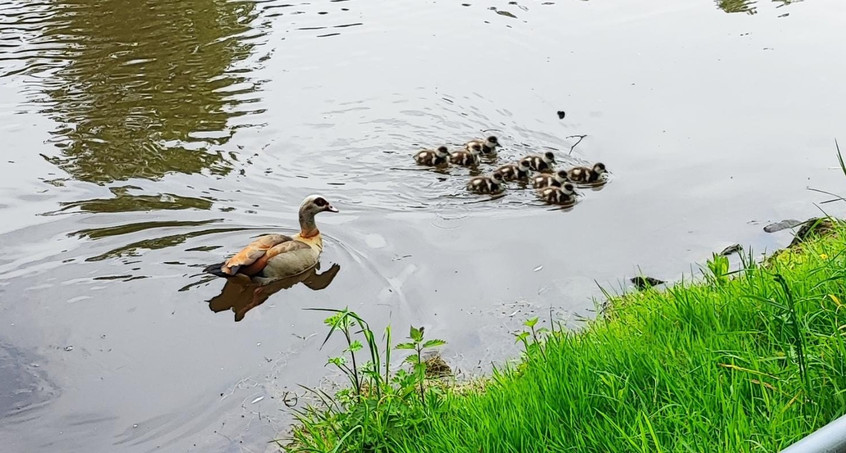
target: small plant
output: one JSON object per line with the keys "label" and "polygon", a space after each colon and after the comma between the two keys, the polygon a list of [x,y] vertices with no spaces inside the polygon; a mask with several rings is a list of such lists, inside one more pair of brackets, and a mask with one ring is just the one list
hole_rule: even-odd
{"label": "small plant", "polygon": [[730,266],[728,257],[718,254],[712,254],[712,258],[707,261],[707,266],[710,272],[705,274],[707,279],[714,284],[721,285],[726,283],[730,279],[728,278]]}
{"label": "small plant", "polygon": [[[550,330],[546,328],[542,327],[538,329],[535,328],[539,320],[538,316],[527,320],[523,324],[524,326],[529,328],[529,330],[525,330],[516,335],[516,340],[515,341],[523,343],[526,354],[529,355],[536,350],[540,352],[543,357],[546,358],[546,353],[544,349],[544,344],[542,340],[545,336],[550,335]],[[529,337],[533,340],[529,343]]]}
{"label": "small plant", "polygon": [[410,342],[402,343],[396,345],[396,349],[401,350],[414,350],[415,354],[409,355],[404,361],[412,364],[412,373],[414,380],[418,383],[421,402],[425,405],[425,400],[424,383],[426,375],[426,364],[422,359],[422,352],[426,349],[440,346],[446,344],[445,340],[435,339],[424,341],[424,327],[416,328],[411,325],[409,336]]}
{"label": "small plant", "polygon": [[[409,342],[392,346],[391,326],[386,327],[382,351],[369,324],[356,313],[346,308],[341,310],[335,309],[310,309],[333,313],[323,321],[329,327],[329,331],[321,346],[325,345],[334,334],[340,333],[346,344],[340,355],[328,359],[327,364],[335,366],[349,381],[349,388],[338,391],[333,397],[321,390],[304,387],[322,402],[323,408],[310,407],[295,410],[295,417],[303,428],[293,431],[292,445],[284,447],[290,451],[342,451],[350,445],[358,445],[357,450],[366,450],[385,436],[385,431],[391,427],[412,423],[424,419],[429,402],[426,394],[432,390],[425,386],[427,366],[422,356],[425,350],[447,344],[443,339],[424,340],[424,328],[410,327]],[[415,351],[403,360],[412,365],[411,372],[401,369],[392,374],[390,365],[392,349]],[[361,363],[361,350],[369,351],[369,360]]]}
{"label": "small plant", "polygon": [[[326,363],[334,365],[350,380],[355,397],[361,397],[363,387],[374,390],[380,395],[384,382],[387,382],[387,369],[385,381],[382,380],[380,373],[381,356],[375,341],[375,337],[367,322],[355,313],[346,308],[342,310],[324,309],[317,309],[321,311],[328,311],[336,313],[324,320],[325,324],[331,328],[321,347],[325,345],[334,332],[338,331],[342,333],[348,346],[342,351],[342,356],[330,357]],[[361,341],[352,339],[354,333],[360,333],[364,338],[369,350],[371,360],[359,367],[356,355],[364,346]],[[350,359],[349,365],[345,356],[347,353]],[[351,331],[356,327],[361,328],[356,332]],[[386,334],[390,339],[390,331],[386,330]]]}

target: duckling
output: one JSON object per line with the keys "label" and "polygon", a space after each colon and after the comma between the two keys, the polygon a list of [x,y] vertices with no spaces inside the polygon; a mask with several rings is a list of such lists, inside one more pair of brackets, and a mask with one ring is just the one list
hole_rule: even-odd
{"label": "duckling", "polygon": [[527,180],[531,171],[528,162],[522,160],[517,162],[504,165],[495,170],[503,175],[504,180],[508,181],[517,180]]}
{"label": "duckling", "polygon": [[502,173],[495,171],[489,176],[480,176],[472,178],[467,185],[468,190],[478,193],[485,193],[494,194],[502,192],[504,189],[504,179]]}
{"label": "duckling", "polygon": [[221,277],[248,277],[251,281],[264,285],[283,278],[294,276],[306,271],[316,265],[323,249],[322,237],[315,223],[315,215],[322,212],[339,212],[323,196],[311,195],[303,201],[299,209],[300,233],[293,236],[278,234],[270,234],[259,237],[233,256],[223,263],[208,266],[204,271]]}
{"label": "duckling", "polygon": [[426,149],[415,154],[414,159],[418,164],[430,166],[438,166],[446,164],[450,156],[447,146],[441,146],[436,149]]}
{"label": "duckling", "polygon": [[490,136],[485,139],[475,139],[470,141],[465,144],[465,149],[469,150],[473,145],[477,145],[481,146],[481,154],[486,155],[491,155],[496,154],[496,148],[501,147],[496,136]]}
{"label": "duckling", "polygon": [[564,183],[562,186],[558,187],[553,186],[544,188],[538,190],[538,196],[548,203],[562,205],[570,205],[575,203],[576,197],[576,193],[573,184],[569,183]]}
{"label": "duckling", "polygon": [[561,187],[568,179],[567,170],[559,170],[551,174],[543,174],[535,176],[532,180],[533,187],[537,189],[548,187]]}
{"label": "duckling", "polygon": [[576,183],[594,183],[600,180],[601,175],[607,173],[606,166],[602,163],[595,163],[592,168],[582,167],[575,167],[568,170],[567,172],[569,180],[570,180]]}
{"label": "duckling", "polygon": [[520,160],[528,163],[530,169],[541,172],[547,172],[551,171],[552,167],[555,163],[555,155],[551,152],[546,152],[542,155],[530,155],[525,157]]}
{"label": "duckling", "polygon": [[477,143],[471,145],[465,150],[456,151],[450,154],[449,159],[451,163],[464,166],[475,166],[479,164],[480,160],[479,156],[482,151],[482,145]]}

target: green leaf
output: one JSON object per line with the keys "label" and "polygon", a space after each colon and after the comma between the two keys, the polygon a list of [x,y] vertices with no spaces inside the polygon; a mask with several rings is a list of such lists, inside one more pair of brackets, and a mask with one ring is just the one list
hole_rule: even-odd
{"label": "green leaf", "polygon": [[534,317],[529,319],[524,322],[524,325],[531,328],[532,327],[536,325],[539,319],[538,317]]}
{"label": "green leaf", "polygon": [[345,358],[343,357],[333,357],[328,359],[327,363],[335,365],[340,367],[340,366],[345,364],[346,362]]}
{"label": "green leaf", "polygon": [[519,334],[515,335],[516,339],[515,342],[519,342],[524,341],[527,339],[530,334],[531,333],[527,332],[524,331]]}
{"label": "green leaf", "polygon": [[414,342],[418,342],[422,341],[423,337],[423,327],[417,328],[416,328],[412,326],[410,328],[410,332],[409,336]]}
{"label": "green leaf", "polygon": [[330,327],[337,325],[338,319],[340,318],[340,314],[336,314],[331,316],[324,319],[324,324],[325,324]]}
{"label": "green leaf", "polygon": [[356,352],[362,349],[363,345],[362,344],[359,340],[355,340],[350,343],[348,349],[347,347],[347,351],[352,352]]}
{"label": "green leaf", "polygon": [[441,346],[446,344],[446,341],[439,339],[433,339],[425,342],[422,347],[424,348],[428,348]]}
{"label": "green leaf", "polygon": [[427,368],[425,363],[423,362],[419,362],[421,363],[415,363],[413,369],[414,373],[418,374],[418,376],[422,376],[421,377],[425,375],[426,368]]}
{"label": "green leaf", "polygon": [[395,346],[395,349],[406,350],[411,350],[415,349],[415,345],[416,344],[408,342],[410,343],[400,343]]}
{"label": "green leaf", "polygon": [[416,364],[418,363],[418,359],[417,356],[412,354],[405,358],[404,361],[409,363]]}

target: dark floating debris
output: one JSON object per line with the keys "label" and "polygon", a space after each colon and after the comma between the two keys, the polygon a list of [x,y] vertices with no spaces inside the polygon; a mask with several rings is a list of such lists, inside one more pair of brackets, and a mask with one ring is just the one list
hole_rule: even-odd
{"label": "dark floating debris", "polygon": [[796,227],[806,222],[794,219],[787,219],[779,222],[773,223],[768,225],[763,228],[764,231],[768,233],[772,233],[780,231],[786,229]]}
{"label": "dark floating debris", "polygon": [[565,111],[558,110],[557,113],[559,119],[564,119],[566,115]]}
{"label": "dark floating debris", "polygon": [[720,252],[720,255],[724,256],[728,256],[732,254],[741,252],[744,248],[739,244],[734,244],[727,247]]}
{"label": "dark floating debris", "polygon": [[829,234],[833,231],[833,224],[830,219],[814,217],[804,221],[792,219],[783,220],[779,222],[768,225],[764,227],[764,231],[768,233],[772,233],[790,228],[800,227],[796,232],[792,241],[789,247],[793,247],[811,237]]}
{"label": "dark floating debris", "polygon": [[638,290],[645,290],[658,285],[666,283],[663,281],[652,277],[644,276],[639,276],[630,279],[631,283],[632,283],[636,286]]}

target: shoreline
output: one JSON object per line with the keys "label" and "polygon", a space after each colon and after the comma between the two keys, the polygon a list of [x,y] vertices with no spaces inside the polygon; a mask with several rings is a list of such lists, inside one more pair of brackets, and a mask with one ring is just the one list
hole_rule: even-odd
{"label": "shoreline", "polygon": [[427,376],[420,352],[438,347],[421,332],[410,331],[410,341],[397,349],[418,349],[408,372],[383,370],[379,379],[367,381],[369,375],[391,361],[385,344],[362,340],[358,346],[376,366],[369,370],[364,358],[359,358],[358,387],[344,389],[321,406],[300,410],[291,436],[276,443],[287,451],[489,451],[778,451],[846,413],[846,225],[835,221],[825,223],[821,236],[809,237],[756,262],[751,254],[741,255],[742,269],[729,272],[728,259],[715,254],[703,267],[704,278],[674,283],[659,291],[653,288],[608,297],[606,311],[577,331],[536,328],[537,318],[526,320],[526,330],[516,338],[525,348],[518,363],[494,370],[490,376],[466,383]]}

